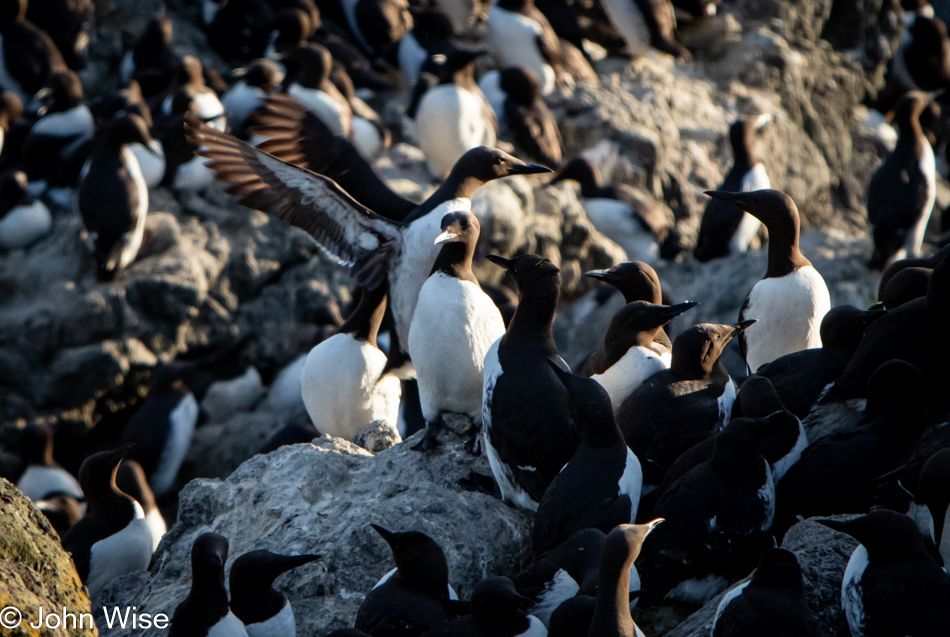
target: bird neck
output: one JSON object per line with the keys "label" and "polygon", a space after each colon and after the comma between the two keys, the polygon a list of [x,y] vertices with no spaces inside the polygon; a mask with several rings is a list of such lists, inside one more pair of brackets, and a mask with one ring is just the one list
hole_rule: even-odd
{"label": "bird neck", "polygon": [[477,90],[477,84],[474,79],[474,63],[469,63],[452,74],[451,78],[446,78],[442,83],[452,83],[460,88],[471,91]]}
{"label": "bird neck", "polygon": [[629,556],[622,562],[614,562],[608,565],[602,561],[600,570],[599,587],[593,616],[588,635],[635,635],[634,623],[629,608],[629,584],[630,570],[634,560]]}
{"label": "bird neck", "polygon": [[776,278],[785,276],[802,267],[811,265],[810,261],[801,253],[799,246],[800,223],[797,217],[784,217],[773,219],[767,227],[769,235],[768,248],[768,263],[765,278]]}
{"label": "bird neck", "polygon": [[557,352],[553,337],[553,325],[558,299],[558,290],[533,290],[529,288],[524,294],[512,318],[507,333],[523,338],[531,338],[543,340],[544,347],[556,356]]}
{"label": "bird neck", "polygon": [[374,290],[362,289],[362,295],[356,308],[339,329],[338,333],[352,335],[359,340],[365,341],[369,345],[377,348],[377,338],[379,329],[385,313],[386,305],[387,289],[385,285],[381,285]]}
{"label": "bird neck", "polygon": [[442,246],[431,271],[430,275],[438,272],[457,279],[470,282],[479,285],[472,270],[472,265],[476,244],[468,242],[451,242]]}
{"label": "bird neck", "polygon": [[453,171],[430,199],[439,203],[454,199],[467,199],[471,200],[476,190],[485,183],[481,180],[472,176],[460,176]]}

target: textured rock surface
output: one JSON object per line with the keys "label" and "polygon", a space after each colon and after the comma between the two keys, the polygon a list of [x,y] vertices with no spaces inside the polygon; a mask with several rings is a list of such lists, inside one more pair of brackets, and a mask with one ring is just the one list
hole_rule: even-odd
{"label": "textured rock surface", "polygon": [[[15,629],[3,628],[3,634],[13,637],[74,637],[96,635],[95,628],[90,629],[88,616],[83,629],[79,629],[79,614],[90,612],[90,605],[84,588],[69,555],[62,549],[58,536],[42,513],[11,484],[0,477],[0,594],[0,609],[13,607],[22,611],[23,622]],[[27,625],[37,621],[36,610],[42,606],[45,613],[60,614],[63,607],[78,617],[75,630],[70,620],[65,627],[34,629]],[[6,615],[2,619],[9,621]]]}
{"label": "textured rock surface", "polygon": [[[456,482],[473,470],[490,473],[485,456],[474,458],[463,449],[465,438],[443,432],[443,446],[429,456],[409,449],[422,434],[375,456],[340,439],[322,437],[313,444],[297,444],[249,460],[226,480],[193,480],[181,493],[177,525],[166,535],[155,556],[151,571],[131,574],[113,582],[99,598],[102,604],[136,604],[142,612],[171,612],[186,595],[190,585],[189,556],[193,540],[202,532],[215,531],[230,538],[230,560],[252,549],[264,548],[283,553],[319,552],[324,559],[280,577],[277,586],[292,601],[300,635],[325,635],[329,630],[351,625],[365,592],[393,567],[390,550],[369,526],[372,522],[393,530],[421,530],[435,539],[446,552],[452,583],[463,597],[470,595],[473,585],[489,574],[518,572],[530,544],[530,518],[523,512],[486,495],[462,491]],[[104,630],[102,634],[121,637],[132,633],[121,630]]]}

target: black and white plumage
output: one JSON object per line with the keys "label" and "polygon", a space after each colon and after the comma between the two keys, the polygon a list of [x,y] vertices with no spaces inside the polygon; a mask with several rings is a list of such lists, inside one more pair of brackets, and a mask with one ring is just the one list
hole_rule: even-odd
{"label": "black and white plumage", "polygon": [[307,356],[300,375],[299,386],[305,406],[313,423],[321,433],[350,440],[364,427],[375,420],[385,420],[394,431],[397,427],[401,392],[400,380],[387,372],[387,356],[377,346],[377,336],[386,308],[386,285],[372,290],[363,289],[359,303],[352,314],[334,335],[316,345]]}
{"label": "black and white plumage", "polygon": [[198,59],[192,56],[184,56],[179,62],[178,67],[177,88],[161,102],[162,115],[169,116],[174,113],[173,104],[174,97],[177,92],[183,92],[194,102],[197,115],[205,122],[212,127],[222,131],[226,130],[227,120],[225,109],[217,94],[205,84],[202,64]]}
{"label": "black and white plumage", "polygon": [[120,491],[132,497],[142,508],[145,515],[145,520],[151,534],[153,550],[157,550],[159,544],[167,529],[165,521],[155,502],[154,494],[148,484],[144,471],[139,463],[126,457],[121,463],[116,474],[116,484]]}
{"label": "black and white plumage", "polygon": [[551,182],[574,181],[580,185],[582,205],[590,220],[599,231],[622,247],[631,261],[654,261],[660,254],[662,245],[671,234],[671,225],[661,208],[639,191],[625,184],[615,186],[605,185],[599,169],[587,158],[574,158],[563,167]]}
{"label": "black and white plumage", "polygon": [[135,143],[148,147],[152,140],[144,121],[137,115],[127,114],[116,117],[108,126],[97,148],[83,167],[75,197],[75,206],[81,217],[87,236],[88,246],[96,261],[96,276],[101,281],[114,281],[134,260],[143,241],[148,202],[148,190],[137,161],[127,145]]}
{"label": "black and white plumage", "polygon": [[706,194],[744,211],[759,219],[769,231],[768,264],[764,278],[754,285],[740,310],[739,321],[754,319],[759,323],[754,330],[739,336],[739,345],[749,371],[753,373],[761,366],[781,356],[802,350],[821,347],[820,322],[830,308],[830,296],[824,280],[799,249],[799,213],[794,201],[787,195],[775,189],[739,193],[711,191]]}
{"label": "black and white plumage", "polygon": [[549,95],[554,89],[559,75],[562,71],[560,41],[547,19],[535,6],[533,0],[502,0],[492,6],[488,14],[487,42],[493,54],[498,60],[502,68],[511,67],[520,67],[528,69],[538,81],[541,95]]}
{"label": "black and white plumage", "polygon": [[48,208],[42,201],[31,196],[28,189],[28,179],[26,173],[19,171],[8,171],[0,175],[0,249],[10,250],[26,247],[48,234],[52,227],[52,217]]}
{"label": "black and white plumage", "polygon": [[230,609],[244,625],[249,637],[268,637],[273,636],[296,637],[296,623],[290,601],[281,593],[273,588],[273,581],[283,573],[319,559],[321,555],[281,555],[262,549],[245,553],[233,561],[229,577],[231,601]]}
{"label": "black and white plumage", "polygon": [[927,550],[922,537],[912,519],[905,515],[884,509],[877,509],[866,515],[848,520],[820,520],[821,524],[857,539],[860,543],[850,557],[841,585],[841,604],[852,635],[867,637],[883,637],[891,635],[932,636],[941,635],[950,624],[950,578]]}
{"label": "black and white plumage", "polygon": [[894,468],[901,454],[919,437],[927,423],[924,411],[927,395],[923,377],[915,367],[903,361],[893,360],[883,365],[872,375],[868,385],[868,401],[863,420],[858,426],[842,428],[812,442],[804,451],[798,463],[791,467],[777,488],[779,522],[790,525],[800,516],[829,515],[846,510],[867,510],[876,500],[876,490],[871,482]]}
{"label": "black and white plumage", "polygon": [[[704,262],[731,254],[747,252],[751,241],[761,228],[761,220],[720,200],[712,199],[707,204],[702,219],[694,255],[697,260]],[[726,192],[747,192],[772,188],[764,165],[755,153],[755,135],[772,118],[768,114],[757,117],[739,119],[730,126],[729,135],[733,153],[733,164],[718,190]]]}
{"label": "black and white plumage", "polygon": [[[943,449],[933,454],[924,464],[920,473],[917,490],[917,500],[926,507],[929,518],[929,537],[935,544],[942,559],[945,568],[950,567],[950,449]],[[927,533],[923,528],[922,532]]]}
{"label": "black and white plumage", "polygon": [[193,143],[208,147],[201,154],[212,159],[211,165],[220,180],[235,182],[228,192],[242,196],[239,203],[262,210],[308,232],[336,262],[354,267],[354,276],[367,287],[374,288],[388,280],[395,327],[400,343],[407,343],[411,318],[421,289],[436,259],[439,247],[433,244],[444,215],[450,212],[470,210],[472,193],[485,182],[511,175],[547,172],[546,168],[527,164],[501,151],[484,148],[473,149],[461,158],[442,187],[425,203],[414,208],[405,222],[392,221],[360,204],[331,179],[282,161],[263,151],[249,146],[232,137],[191,122],[190,127]]}
{"label": "black and white plumage", "polygon": [[626,45],[628,54],[632,57],[641,57],[648,54],[651,47],[680,59],[687,60],[692,56],[678,40],[676,15],[671,0],[604,0],[603,7],[611,23],[620,33]]}
{"label": "black and white plumage", "polygon": [[189,447],[198,418],[199,410],[196,400],[174,368],[166,366],[154,370],[147,398],[129,420],[122,432],[122,441],[134,444],[129,456],[141,464],[153,492],[160,497],[171,490]]}
{"label": "black and white plumage", "polygon": [[47,426],[39,424],[32,424],[24,429],[21,445],[26,467],[15,484],[24,496],[35,502],[41,501],[54,494],[66,494],[77,500],[83,500],[83,491],[78,481],[53,459],[53,435]]}
{"label": "black and white plumage", "polygon": [[783,404],[800,419],[805,418],[824,390],[840,376],[860,342],[868,325],[885,315],[885,311],[880,309],[862,310],[849,305],[835,307],[828,311],[822,320],[820,327],[821,347],[803,350],[782,356],[760,367],[755,374],[769,379],[781,398]]}
{"label": "black and white plumage", "polygon": [[445,623],[425,631],[421,637],[546,637],[547,630],[538,618],[527,613],[534,605],[534,601],[519,594],[511,580],[502,576],[495,576],[484,579],[475,586],[470,600],[471,614]]}
{"label": "black and white plumage", "polygon": [[874,241],[874,251],[869,264],[870,269],[882,269],[895,260],[918,257],[936,197],[936,173],[934,152],[920,125],[920,115],[931,100],[928,96],[914,92],[903,97],[897,102],[894,119],[898,132],[898,142],[892,153],[887,157],[871,178],[868,191],[868,215]]}
{"label": "black and white plumage", "polygon": [[457,599],[449,583],[448,565],[441,547],[430,537],[420,532],[406,532],[394,533],[376,525],[370,525],[386,542],[392,551],[396,568],[386,574],[366,596],[357,613],[354,627],[376,637],[410,637],[455,618],[455,612],[450,602]]}
{"label": "black and white plumage", "polygon": [[582,433],[579,447],[567,464],[547,487],[539,505],[533,528],[532,550],[535,555],[540,555],[558,546],[576,532],[588,528],[596,528],[606,533],[619,524],[632,524],[636,519],[643,479],[640,462],[627,445],[613,417],[613,410],[609,396],[596,380],[581,378],[564,371],[553,362],[549,364],[567,390],[571,406]]}
{"label": "black and white plumage", "polygon": [[353,110],[331,80],[331,74],[333,63],[331,54],[326,48],[314,43],[293,48],[281,58],[286,70],[283,87],[285,93],[299,102],[322,121],[334,134],[353,139]]}
{"label": "black and white plumage", "polygon": [[641,386],[643,382],[659,371],[669,368],[671,363],[671,351],[655,343],[657,336],[670,321],[698,304],[694,302],[686,302],[672,306],[658,305],[637,300],[624,306],[613,318],[605,335],[603,357],[596,362],[601,362],[604,370],[590,376],[605,388],[615,409],[619,408],[630,394]]}
{"label": "black and white plumage", "polygon": [[759,637],[765,635],[789,637],[819,637],[822,633],[814,613],[809,607],[805,596],[802,572],[794,553],[777,548],[764,552],[750,580],[743,583],[728,592],[718,606],[712,623],[711,637]]}
{"label": "black and white plumage", "polygon": [[430,173],[439,178],[449,173],[462,155],[470,149],[481,146],[494,147],[497,140],[497,116],[474,80],[474,62],[485,52],[456,49],[447,54],[440,83],[423,94],[416,110],[414,135],[419,146],[425,155]]}
{"label": "black and white plumage", "polygon": [[483,400],[482,433],[493,475],[501,490],[502,498],[524,509],[536,510],[545,490],[573,455],[580,442],[581,431],[571,407],[568,391],[548,363],[554,361],[566,368],[556,349],[552,328],[559,295],[560,270],[547,259],[533,255],[523,255],[510,260],[489,254],[488,259],[505,268],[518,285],[519,305],[504,336],[493,345],[485,356]]}
{"label": "black and white plumage", "polygon": [[657,501],[652,514],[666,519],[666,525],[651,541],[641,573],[645,597],[652,601],[666,597],[696,603],[704,603],[719,593],[733,580],[745,576],[754,567],[763,551],[773,546],[772,536],[768,533],[774,519],[776,498],[771,468],[767,460],[760,455],[761,432],[756,423],[740,420],[731,424],[717,435],[712,458],[695,467],[675,481]]}
{"label": "black and white plumage", "polygon": [[169,637],[248,637],[248,633],[240,619],[230,610],[224,572],[228,556],[229,544],[227,538],[217,533],[207,532],[197,536],[191,551],[191,587],[188,595],[175,609],[169,629]]}
{"label": "black and white plumage", "polygon": [[434,243],[442,246],[431,273],[421,289],[411,323],[408,343],[416,373],[423,416],[427,423],[427,435],[420,447],[426,449],[437,443],[436,434],[443,412],[467,414],[475,423],[481,423],[483,375],[486,353],[505,332],[505,326],[498,308],[482,290],[472,271],[472,262],[480,230],[479,222],[471,212],[453,212],[445,215],[441,222],[442,233],[434,238]]}
{"label": "black and white plumage", "polygon": [[4,89],[16,92],[24,101],[28,101],[43,87],[51,73],[68,71],[67,66],[59,50],[49,35],[40,29],[26,18],[28,7],[28,0],[7,0],[0,11],[0,84]]}
{"label": "black and white plumage", "polygon": [[678,456],[693,445],[705,439],[730,418],[736,390],[733,382],[719,360],[723,350],[733,337],[748,328],[753,322],[745,322],[734,326],[705,324],[696,325],[683,331],[674,341],[670,369],[661,370],[650,377],[619,406],[616,413],[617,422],[629,446],[640,460],[643,467],[644,484],[654,486],[660,483],[666,470]]}
{"label": "black and white plumage", "polygon": [[130,572],[147,569],[153,552],[152,538],[141,506],[116,486],[115,476],[119,465],[129,449],[128,444],[111,451],[100,452],[87,457],[80,469],[79,480],[84,492],[87,506],[87,514],[62,537],[63,548],[70,553],[80,578],[89,590],[89,598],[94,602],[104,587],[116,577]]}
{"label": "black and white plumage", "polygon": [[627,583],[629,579],[629,574],[647,536],[664,521],[661,517],[645,524],[635,525],[621,525],[612,530],[607,536],[602,549],[598,591],[589,630],[587,634],[591,637],[641,637],[642,633],[632,619],[628,599]]}
{"label": "black and white plumage", "polygon": [[413,12],[413,28],[400,42],[398,48],[398,60],[402,76],[407,86],[411,87],[415,85],[419,78],[420,72],[427,59],[433,55],[447,55],[454,47],[451,42],[453,34],[453,23],[450,16],[438,10]]}

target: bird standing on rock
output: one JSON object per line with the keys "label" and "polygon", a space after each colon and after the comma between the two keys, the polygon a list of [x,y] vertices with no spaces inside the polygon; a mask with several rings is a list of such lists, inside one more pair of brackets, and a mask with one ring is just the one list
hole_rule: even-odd
{"label": "bird standing on rock", "polygon": [[284,595],[273,588],[273,581],[282,574],[303,565],[320,559],[321,555],[279,555],[266,550],[255,550],[243,554],[234,561],[231,567],[229,579],[231,599],[229,607],[244,625],[249,637],[296,637],[296,622],[290,602]]}
{"label": "bird standing on rock", "polygon": [[188,595],[175,609],[169,629],[169,637],[249,637],[242,622],[229,608],[228,593],[225,587],[225,566],[228,557],[229,545],[227,538],[217,533],[208,532],[199,535],[192,546],[191,557],[191,588]]}
{"label": "bird standing on rock", "polygon": [[776,190],[760,190],[751,192],[733,193],[710,191],[705,194],[751,214],[763,222],[769,232],[768,265],[764,278],[753,286],[740,311],[739,321],[751,319],[760,322],[753,331],[739,336],[739,344],[749,372],[754,373],[761,366],[781,356],[802,350],[821,347],[820,322],[830,308],[830,297],[826,284],[821,276],[799,249],[800,216],[794,201],[786,194]]}
{"label": "bird standing on rock", "polygon": [[443,411],[468,415],[477,425],[481,422],[482,390],[485,355],[489,349],[505,332],[505,326],[497,306],[482,290],[472,271],[472,262],[480,230],[478,219],[471,212],[452,212],[442,218],[442,232],[433,242],[442,246],[431,273],[421,289],[410,327],[408,343],[416,370],[423,415],[427,423],[426,437],[418,447],[421,451],[438,444],[436,436]]}

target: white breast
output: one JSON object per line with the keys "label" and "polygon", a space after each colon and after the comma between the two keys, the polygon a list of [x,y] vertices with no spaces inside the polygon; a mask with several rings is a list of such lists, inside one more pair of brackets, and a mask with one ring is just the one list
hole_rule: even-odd
{"label": "white breast", "polygon": [[936,197],[936,171],[934,154],[929,142],[925,141],[923,145],[923,152],[920,161],[920,169],[926,179],[927,187],[927,198],[920,216],[908,234],[904,246],[905,257],[919,257],[921,253],[921,248],[928,223],[932,213]]}
{"label": "white breast", "polygon": [[712,637],[715,631],[715,627],[720,618],[730,603],[740,595],[748,585],[749,581],[746,581],[727,592],[718,605],[710,630],[710,636]]}
{"label": "white breast", "polygon": [[850,557],[842,582],[841,595],[841,602],[851,633],[853,637],[864,637],[864,630],[865,616],[863,602],[863,589],[861,582],[863,574],[868,565],[868,555],[867,550],[864,546],[859,544]]}
{"label": "white breast", "polygon": [[799,429],[799,435],[793,448],[783,457],[776,462],[772,468],[773,478],[776,483],[783,477],[790,467],[794,465],[800,458],[802,453],[809,443],[806,432],[802,423],[797,417],[796,419]]}
{"label": "white breast", "polygon": [[723,392],[717,399],[719,410],[719,421],[718,426],[723,427],[727,425],[731,418],[731,414],[737,394],[736,386],[732,378],[730,377],[724,388]]}
{"label": "white breast", "polygon": [[153,551],[157,549],[159,544],[167,529],[164,519],[158,509],[154,509],[145,514],[145,520],[150,532],[152,540],[152,545]]}
{"label": "white breast", "polygon": [[289,600],[285,600],[284,604],[280,611],[275,615],[262,622],[250,624],[245,626],[248,637],[295,637],[296,633],[296,626],[294,614]]}
{"label": "white breast", "polygon": [[582,201],[585,211],[596,229],[624,249],[629,260],[642,260],[650,262],[655,261],[659,254],[659,247],[651,233],[645,230],[634,216],[633,210],[631,206],[621,201],[605,198],[590,198]]}
{"label": "white breast", "polygon": [[491,120],[485,117],[486,103],[480,94],[463,89],[454,84],[444,84],[433,88],[423,95],[417,111],[416,137],[420,148],[426,156],[428,167],[434,176],[443,177],[449,173],[459,158],[467,151],[482,145],[495,146],[494,131]]}
{"label": "white breast", "polygon": [[441,221],[445,214],[458,211],[471,211],[471,199],[452,199],[438,206],[423,217],[414,221],[403,233],[403,244],[397,266],[390,276],[390,299],[395,325],[400,342],[403,347],[408,347],[410,325],[420,291],[431,271],[441,246],[432,244],[441,231]]}
{"label": "white breast", "polygon": [[32,204],[25,206],[18,206],[12,209],[0,219],[0,248],[8,250],[25,247],[49,233],[52,225],[52,217],[47,207],[39,200],[35,200]]}
{"label": "white breast", "polygon": [[615,411],[620,408],[624,400],[646,380],[659,371],[669,368],[669,357],[664,357],[649,349],[642,347],[636,346],[630,348],[617,362],[602,373],[590,377],[602,385],[610,397],[611,403]]}
{"label": "white breast", "polygon": [[91,547],[89,574],[86,584],[89,590],[89,598],[94,603],[103,588],[116,577],[130,572],[147,569],[152,555],[152,537],[145,519],[141,506],[134,502],[135,517],[127,526],[117,533],[95,543]]}
{"label": "white breast", "polygon": [[579,585],[565,570],[559,569],[552,580],[546,584],[543,590],[536,598],[536,605],[531,608],[531,614],[541,620],[545,626],[549,625],[551,614],[566,600],[575,596],[579,590]]}
{"label": "white breast", "polygon": [[248,366],[242,375],[232,379],[213,382],[208,389],[201,403],[201,407],[211,422],[223,422],[236,413],[248,411],[257,403],[263,393],[263,386],[260,374],[254,366]]}
{"label": "white breast", "polygon": [[362,428],[377,419],[384,419],[395,429],[397,424],[401,384],[392,376],[380,377],[386,364],[386,356],[376,348],[355,339],[350,334],[337,334],[317,345],[308,355],[301,376],[301,389],[303,401],[314,425],[322,433],[350,440]]}
{"label": "white breast", "polygon": [[637,516],[642,487],[643,479],[641,464],[635,454],[628,447],[624,471],[618,483],[618,494],[622,496],[627,495],[631,502],[631,511],[630,524],[634,524]]}
{"label": "white breast", "polygon": [[44,499],[47,495],[59,492],[67,494],[78,500],[82,500],[84,496],[81,488],[78,482],[73,476],[63,469],[58,467],[47,467],[40,465],[30,465],[19,479],[16,486],[25,496],[34,502]]}
{"label": "white breast", "polygon": [[[156,469],[151,478],[150,485],[155,494],[159,496],[163,495],[171,489],[178,472],[190,445],[198,417],[198,405],[193,395],[189,393],[181,399],[176,407],[169,415],[169,432]],[[155,425],[160,426],[161,422]]]}
{"label": "white breast", "polygon": [[[761,222],[749,213],[743,213],[742,219],[730,242],[730,253],[743,253],[747,251],[750,243],[761,227]],[[760,162],[744,175],[741,184],[741,191],[745,192],[771,188],[770,180],[763,164]]]}
{"label": "white breast", "polygon": [[246,629],[242,622],[230,610],[227,614],[213,626],[208,630],[207,637],[249,637]]}
{"label": "white breast", "polygon": [[298,84],[291,84],[286,92],[299,102],[317,117],[337,135],[344,135],[344,125],[345,109],[341,103],[322,90],[306,88]]}
{"label": "white breast", "polygon": [[423,414],[427,421],[435,421],[443,411],[468,415],[478,423],[481,419],[484,358],[491,345],[505,333],[505,326],[497,307],[478,285],[439,273],[433,273],[422,287],[412,320],[409,336],[409,348],[416,371]]}
{"label": "white breast", "polygon": [[261,106],[264,93],[260,88],[247,85],[245,81],[241,80],[229,89],[222,98],[222,104],[228,115],[228,119],[232,127],[241,128],[250,113]]}
{"label": "white breast", "polygon": [[84,139],[89,139],[93,136],[95,127],[93,115],[87,106],[81,105],[64,111],[46,115],[34,124],[30,132],[31,135],[44,135],[54,137],[69,137],[78,136]]}
{"label": "white breast", "polygon": [[939,538],[938,546],[939,552],[943,560],[945,570],[950,568],[950,506],[944,513],[944,523],[941,538]]}
{"label": "white breast", "polygon": [[774,520],[775,510],[775,501],[776,497],[775,490],[775,485],[773,480],[772,471],[767,461],[763,458],[765,472],[765,482],[758,491],[757,496],[763,503],[765,510],[765,517],[761,526],[761,530],[768,531],[771,527]]}
{"label": "white breast", "polygon": [[138,143],[128,145],[128,147],[138,162],[142,174],[146,184],[150,189],[158,186],[164,177],[166,166],[164,152],[161,142],[157,139],[153,139],[150,147],[157,156],[147,151],[143,145]]}
{"label": "white breast", "polygon": [[537,39],[543,32],[543,27],[538,22],[520,14],[496,7],[489,10],[488,25],[488,40],[494,54],[499,60],[502,67],[523,66],[533,72],[540,83],[542,95],[546,95],[553,91],[555,84],[555,75],[553,69],[543,58],[537,44]]}
{"label": "white breast", "polygon": [[208,125],[222,132],[226,131],[226,126],[225,109],[218,97],[213,91],[208,91],[197,93],[192,97],[197,108],[198,114],[202,119],[208,122]]}
{"label": "white breast", "polygon": [[172,184],[172,188],[176,190],[198,190],[206,188],[214,182],[214,173],[207,165],[211,160],[197,155],[188,161],[178,166]]}
{"label": "white breast", "polygon": [[268,393],[267,402],[268,406],[272,411],[288,413],[303,409],[304,405],[301,390],[301,375],[308,356],[303,353],[282,369],[273,382]]}
{"label": "white breast", "polygon": [[138,206],[135,216],[135,227],[124,236],[124,245],[120,254],[120,267],[124,268],[131,264],[135,259],[141,246],[144,237],[145,225],[149,202],[148,187],[140,170],[138,162],[131,150],[127,146],[122,148],[122,155],[125,166],[128,171],[135,186],[138,200]]}
{"label": "white breast", "polygon": [[525,631],[513,637],[547,637],[548,631],[543,622],[533,614],[528,615],[529,622],[529,626]]}
{"label": "white breast", "polygon": [[384,149],[383,139],[379,130],[374,123],[362,117],[356,116],[352,117],[353,138],[353,142],[362,157],[368,161],[372,162],[380,156]]}
{"label": "white breast", "polygon": [[643,15],[633,0],[604,0],[603,7],[610,21],[620,33],[626,43],[628,51],[632,57],[641,57],[650,50],[651,34]]}
{"label": "white breast", "polygon": [[747,307],[743,315],[744,319],[757,319],[757,323],[749,328],[744,335],[747,348],[746,361],[749,368],[753,373],[760,366],[787,354],[821,346],[819,330],[821,320],[830,308],[830,297],[824,281],[819,273],[810,265],[798,269],[784,277],[763,279],[754,286],[750,294]]}
{"label": "white breast", "polygon": [[406,82],[410,87],[414,86],[418,78],[421,67],[425,62],[428,56],[428,52],[420,45],[412,33],[410,32],[399,42],[397,55],[401,71]]}

